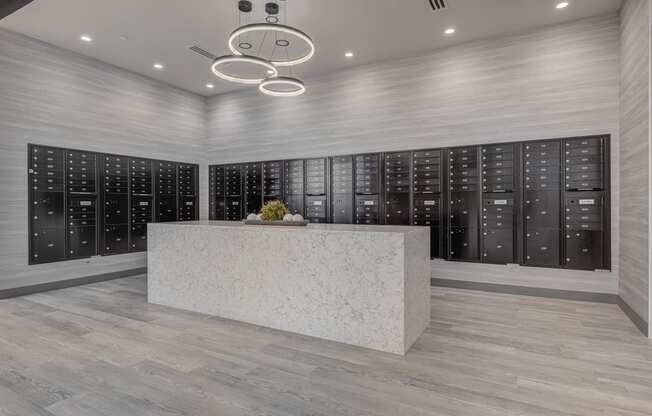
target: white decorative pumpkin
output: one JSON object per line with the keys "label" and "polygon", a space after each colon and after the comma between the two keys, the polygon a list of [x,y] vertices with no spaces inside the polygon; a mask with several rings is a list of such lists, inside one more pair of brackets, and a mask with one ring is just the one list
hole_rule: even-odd
{"label": "white decorative pumpkin", "polygon": [[283,220],[284,221],[293,221],[293,215],[288,213],[289,214],[284,215]]}
{"label": "white decorative pumpkin", "polygon": [[257,215],[253,213],[252,213],[247,216],[247,220],[257,220],[259,219]]}
{"label": "white decorative pumpkin", "polygon": [[291,217],[293,217],[293,221],[300,222],[304,220],[303,216],[299,214],[295,214]]}

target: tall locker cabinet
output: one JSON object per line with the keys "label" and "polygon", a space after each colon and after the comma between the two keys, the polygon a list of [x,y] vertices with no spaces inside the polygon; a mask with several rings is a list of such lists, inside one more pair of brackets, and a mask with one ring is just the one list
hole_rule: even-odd
{"label": "tall locker cabinet", "polygon": [[515,186],[515,161],[516,153],[514,144],[499,144],[499,145],[482,146],[482,190],[483,194],[482,223],[482,261],[488,263],[506,264],[515,262],[516,254],[515,234],[516,226],[516,207],[514,194]]}
{"label": "tall locker cabinet", "polygon": [[331,201],[332,223],[341,224],[351,224],[353,221],[353,195],[354,191],[353,170],[353,156],[340,156],[331,158]]}
{"label": "tall locker cabinet", "polygon": [[67,189],[67,258],[80,258],[94,256],[97,251],[97,211],[98,189],[96,177],[97,173],[97,154],[90,152],[66,150],[66,169],[65,173]]}
{"label": "tall locker cabinet", "polygon": [[222,166],[209,166],[209,220],[218,220],[222,221],[225,220],[225,168]]}
{"label": "tall locker cabinet", "polygon": [[177,165],[178,181],[178,221],[193,221],[199,219],[198,188],[198,165],[192,164],[186,164],[180,163]]}
{"label": "tall locker cabinet", "polygon": [[411,171],[411,152],[402,152],[386,153],[384,156],[384,168],[385,204],[384,208],[385,216],[385,224],[394,225],[410,225],[411,217],[410,219]]}
{"label": "tall locker cabinet", "polygon": [[354,156],[355,186],[355,224],[380,224],[382,219],[381,204],[381,160],[379,154],[363,154]]}
{"label": "tall locker cabinet", "polygon": [[524,232],[523,257],[524,265],[544,267],[560,267],[560,236],[561,229],[560,206],[561,184],[561,144],[559,140],[551,141],[529,142],[522,145],[523,159],[523,218]]}
{"label": "tall locker cabinet", "polygon": [[449,149],[448,173],[449,177],[448,208],[448,242],[447,247],[449,260],[480,261],[479,226],[479,221],[481,194],[480,175],[478,156],[478,146]]}
{"label": "tall locker cabinet", "polygon": [[328,222],[327,192],[327,158],[320,158],[318,159],[309,159],[305,161],[305,219],[313,223],[324,223]]}
{"label": "tall locker cabinet", "polygon": [[290,213],[295,214],[305,215],[304,192],[305,187],[304,178],[304,160],[291,160],[284,162],[284,171],[283,175],[284,179],[284,197]]}
{"label": "tall locker cabinet", "polygon": [[34,264],[62,260],[66,258],[65,245],[65,231],[66,223],[64,207],[64,151],[60,149],[31,145],[29,149],[29,161],[28,165],[30,210],[31,214],[29,225],[30,230],[29,263]]}
{"label": "tall locker cabinet", "polygon": [[442,198],[443,187],[442,178],[442,150],[434,150],[412,151],[412,174],[413,190],[412,213],[412,224],[414,225],[430,227],[431,241],[431,258],[442,257],[443,239],[443,230],[442,209],[443,205]]}
{"label": "tall locker cabinet", "polygon": [[588,137],[590,138],[569,139],[563,140],[564,192],[564,240],[563,247],[564,253],[562,257],[565,267],[579,269],[606,269],[610,267],[609,238],[609,202],[608,193],[609,183],[607,174],[609,163],[609,140],[605,137]]}
{"label": "tall locker cabinet", "polygon": [[145,251],[147,248],[147,224],[154,221],[154,204],[153,161],[148,159],[133,158],[129,160],[130,170],[130,200],[131,212],[130,241],[129,245],[131,251]]}
{"label": "tall locker cabinet", "polygon": [[157,222],[173,222],[177,220],[177,164],[173,162],[163,161],[157,161],[156,186],[156,190],[158,202],[156,216]]}
{"label": "tall locker cabinet", "polygon": [[103,190],[102,194],[103,198],[103,224],[104,226],[102,251],[105,255],[125,253],[129,251],[129,169],[128,158],[123,156],[106,154],[102,156],[103,162]]}
{"label": "tall locker cabinet", "polygon": [[276,200],[283,200],[283,161],[270,161],[268,162],[263,162],[263,202],[265,203]]}
{"label": "tall locker cabinet", "polygon": [[241,165],[234,164],[225,166],[225,177],[226,183],[225,187],[226,191],[225,206],[225,219],[228,221],[240,221],[243,217],[243,195],[242,172]]}
{"label": "tall locker cabinet", "polygon": [[262,192],[263,194],[262,175],[262,163],[258,162],[259,163],[247,163],[242,166],[244,178],[244,196],[245,196],[243,217],[245,217],[250,214],[258,214],[262,207],[263,199]]}

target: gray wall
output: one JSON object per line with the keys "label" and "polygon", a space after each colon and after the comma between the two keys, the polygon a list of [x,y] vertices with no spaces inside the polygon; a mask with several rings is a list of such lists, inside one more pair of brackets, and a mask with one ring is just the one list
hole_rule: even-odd
{"label": "gray wall", "polygon": [[[465,44],[418,57],[359,67],[307,81],[308,94],[295,99],[280,99],[261,96],[254,89],[218,96],[208,100],[208,161],[216,163],[332,155],[370,151],[383,151],[537,139],[607,133],[612,135],[612,164],[613,200],[618,201],[619,89],[619,19],[617,14],[578,21],[529,33]],[[498,266],[489,271],[482,265],[433,263],[433,275],[437,277],[609,293],[617,293],[618,241],[618,203],[613,203],[613,272],[579,272]]]}
{"label": "gray wall", "polygon": [[[146,266],[145,254],[141,253],[33,266],[27,266],[28,255],[27,236],[27,143],[33,143],[156,158],[203,163],[203,146],[205,135],[205,100],[199,96],[176,89],[155,81],[7,31],[0,31],[0,280],[0,288],[36,281],[49,281]],[[201,183],[202,215],[206,218],[206,178],[203,174]]]}
{"label": "gray wall", "polygon": [[624,179],[621,188],[620,217],[620,257],[621,267],[620,272],[619,293],[622,299],[643,319],[649,323],[650,236],[649,227],[650,197],[650,153],[652,149],[650,139],[650,0],[628,0],[621,11],[621,67],[621,138],[620,157],[621,175]]}

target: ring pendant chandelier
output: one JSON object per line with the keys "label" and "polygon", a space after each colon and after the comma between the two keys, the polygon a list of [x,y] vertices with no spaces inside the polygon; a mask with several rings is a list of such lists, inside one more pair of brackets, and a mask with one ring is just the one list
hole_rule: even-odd
{"label": "ring pendant chandelier", "polygon": [[[211,67],[212,72],[218,77],[227,81],[249,85],[258,85],[259,92],[276,97],[295,97],[303,94],[306,90],[305,84],[300,80],[292,76],[292,67],[309,61],[315,55],[315,46],[310,36],[298,29],[280,22],[279,16],[280,8],[279,4],[275,2],[266,2],[265,7],[265,22],[242,24],[232,32],[228,40],[228,46],[232,54],[216,58]],[[225,67],[229,64],[244,64],[256,66],[266,71],[266,75],[262,77],[254,77],[227,73]],[[238,5],[240,23],[252,14],[254,7],[250,0],[239,0]],[[303,44],[303,50],[297,54],[291,54],[290,49],[296,43]],[[287,0],[278,0],[284,3],[285,18],[287,19]],[[281,75],[279,70],[287,67],[289,75]],[[269,46],[273,47],[271,51],[267,50]],[[266,43],[269,37],[270,43]]]}

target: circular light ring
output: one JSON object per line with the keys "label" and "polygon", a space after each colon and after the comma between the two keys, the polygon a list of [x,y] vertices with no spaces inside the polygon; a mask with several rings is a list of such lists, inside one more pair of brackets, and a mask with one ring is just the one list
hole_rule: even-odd
{"label": "circular light ring", "polygon": [[[299,79],[288,77],[271,77],[262,81],[259,85],[259,90],[264,94],[277,97],[294,97],[302,95],[306,91],[305,84]],[[289,85],[295,87],[295,90],[287,91],[277,91],[271,88],[269,88],[275,85]]]}
{"label": "circular light ring", "polygon": [[268,61],[257,57],[245,55],[228,55],[216,58],[211,67],[212,72],[218,77],[227,81],[251,85],[260,83],[266,79],[264,78],[245,78],[229,75],[219,70],[219,66],[230,63],[245,63],[257,65],[264,67],[268,71],[272,71],[275,78],[278,74],[278,70]]}
{"label": "circular light ring", "polygon": [[246,42],[242,42],[237,46],[241,49],[247,50],[252,48],[254,46],[250,43]]}
{"label": "circular light ring", "polygon": [[283,67],[298,65],[308,61],[315,55],[315,48],[314,43],[308,35],[301,31],[295,28],[280,24],[258,23],[242,26],[231,33],[228,43],[230,49],[234,55],[244,55],[235,46],[235,40],[240,36],[250,32],[271,31],[279,32],[285,34],[289,34],[297,37],[304,41],[308,45],[309,50],[305,55],[295,59],[276,61],[270,61],[273,65]]}
{"label": "circular light ring", "polygon": [[288,40],[284,39],[279,39],[275,41],[275,44],[280,47],[287,47],[291,44],[290,43]]}

